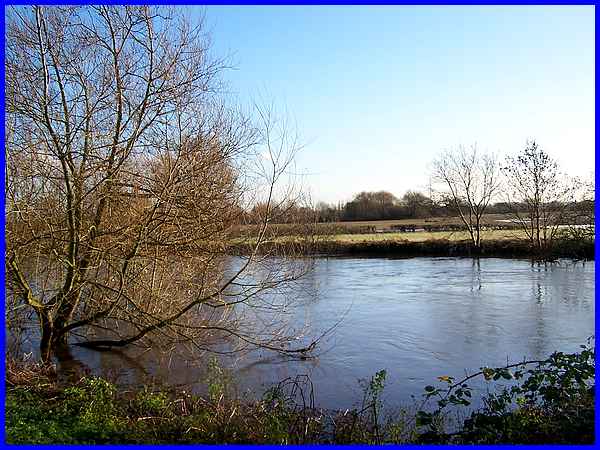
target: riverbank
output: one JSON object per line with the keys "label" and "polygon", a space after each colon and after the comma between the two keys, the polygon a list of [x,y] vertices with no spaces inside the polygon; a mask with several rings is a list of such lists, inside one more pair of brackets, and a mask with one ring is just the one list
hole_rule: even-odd
{"label": "riverbank", "polygon": [[[541,259],[550,260],[560,258],[585,259],[591,260],[595,258],[594,242],[573,240],[556,240],[550,249],[541,252],[530,245],[528,240],[515,238],[503,233],[494,235],[483,240],[480,248],[475,248],[469,240],[461,233],[450,233],[410,233],[390,233],[320,236],[304,240],[289,238],[281,238],[263,243],[258,251],[265,253],[317,255],[324,256],[370,256],[393,257],[437,256],[442,257],[504,257]],[[250,253],[254,248],[252,241],[239,241],[230,245],[229,250],[232,254],[241,255]]]}
{"label": "riverbank", "polygon": [[[460,381],[446,375],[439,378],[436,386],[425,386],[421,407],[412,413],[405,409],[384,416],[382,406],[385,399],[385,371],[380,371],[364,384],[364,399],[360,408],[342,411],[326,411],[315,408],[311,380],[300,377],[285,380],[267,391],[258,402],[229,398],[225,376],[214,377],[208,381],[208,398],[191,395],[185,391],[158,387],[120,388],[101,378],[85,377],[71,386],[57,383],[53,370],[35,365],[21,366],[7,360],[5,425],[7,443],[48,444],[81,444],[242,443],[251,444],[368,443],[470,443],[522,443],[589,444],[594,442],[594,349],[583,345],[581,352],[573,354],[554,353],[546,360],[525,362],[501,368],[487,368]],[[448,405],[458,408],[468,406],[473,392],[468,383],[475,377],[483,377],[500,388],[502,379],[515,380],[511,387],[488,394],[484,408],[467,415],[464,421],[452,424]]]}

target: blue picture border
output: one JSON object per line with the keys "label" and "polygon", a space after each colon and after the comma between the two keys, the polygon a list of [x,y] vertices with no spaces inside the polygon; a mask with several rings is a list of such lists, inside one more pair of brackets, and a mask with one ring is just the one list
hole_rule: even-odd
{"label": "blue picture border", "polygon": [[[342,1],[267,1],[249,2],[208,0],[200,3],[191,1],[151,2],[134,0],[125,3],[132,4],[143,4],[154,3],[189,5],[222,5],[241,6],[264,5],[278,5],[282,7],[293,5],[449,5],[558,5],[596,5],[597,2],[588,1],[571,3],[563,1],[481,1],[475,2],[467,1],[457,2],[435,1],[424,2],[404,1],[354,1],[350,0]],[[10,5],[22,5],[35,4],[46,5],[69,4],[91,4],[95,2],[83,2],[79,1],[57,2],[43,0],[38,2],[4,2],[5,6]],[[39,445],[14,445],[6,444],[6,435],[4,413],[4,408],[1,415],[2,419],[2,446],[24,449],[41,447]],[[5,179],[6,171],[5,152],[1,152],[2,168],[3,194],[0,200],[4,216],[6,216],[5,201]],[[398,445],[398,447],[419,449],[432,447],[473,448],[473,446],[461,445],[444,446],[434,445]],[[596,225],[595,256],[600,248],[598,240],[598,215],[600,208],[597,201],[595,207]],[[42,445],[42,447],[61,448],[88,448],[90,445]],[[150,448],[179,448],[181,445],[135,445],[135,447]],[[1,19],[2,26],[3,42],[1,53],[4,62],[5,52],[5,13]],[[595,157],[595,185],[597,196],[600,177],[598,170],[598,159]],[[595,435],[599,436],[598,409],[600,402],[596,394],[596,405]],[[210,447],[239,448],[255,447],[255,445],[210,445]],[[598,118],[595,112],[596,127],[595,132],[595,155],[598,156]],[[5,222],[3,219],[1,247],[5,255]],[[505,443],[504,445],[483,445],[476,448],[494,448],[514,447]],[[333,447],[341,447],[354,449],[364,447],[371,447],[366,445],[338,445]],[[1,397],[5,399],[5,375],[0,383]],[[5,104],[4,77],[3,76],[1,93],[3,106]],[[5,326],[2,326],[2,346],[5,347],[6,337]],[[131,447],[123,445],[103,445],[102,448],[114,448]],[[598,325],[598,311],[595,307],[595,329],[597,335]],[[2,373],[6,372],[6,361],[4,356],[1,360]],[[123,4],[115,1],[102,1],[95,4]],[[598,58],[598,39],[596,35],[595,62]],[[599,8],[595,8],[595,24],[600,16]],[[293,446],[295,447],[312,448],[323,447],[318,445]],[[541,448],[534,445],[519,445],[520,448]],[[598,83],[598,69],[596,64],[595,69],[596,87]],[[595,91],[595,111],[597,111],[598,96]],[[264,445],[260,447],[279,448],[279,445]],[[5,127],[2,127],[2,139],[5,143]],[[2,265],[2,277],[5,281],[5,265]],[[590,448],[590,446],[568,446],[572,448]],[[5,318],[5,302],[2,302],[2,311]],[[598,285],[598,273],[595,272],[595,284]],[[5,117],[5,107],[2,111],[3,124]],[[598,294],[595,290],[595,299],[597,303]],[[5,286],[4,281],[1,287],[4,293]],[[598,361],[596,354],[596,366]]]}

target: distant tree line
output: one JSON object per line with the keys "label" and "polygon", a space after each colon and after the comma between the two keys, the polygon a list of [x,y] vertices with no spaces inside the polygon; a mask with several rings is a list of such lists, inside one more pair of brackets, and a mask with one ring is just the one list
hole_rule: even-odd
{"label": "distant tree line", "polygon": [[[335,203],[318,202],[313,206],[291,202],[284,204],[271,206],[270,214],[273,222],[278,224],[311,222],[328,223],[356,221],[422,219],[427,219],[435,217],[455,217],[459,215],[458,209],[452,199],[442,196],[437,199],[432,199],[428,196],[418,191],[407,191],[400,199],[387,191],[368,192],[364,191],[355,195],[352,201]],[[260,223],[266,207],[264,203],[257,203],[248,211],[238,207],[237,216],[240,222],[246,224]],[[511,204],[507,202],[498,202],[488,205],[486,214],[510,214],[515,208],[523,211],[527,208],[525,204]],[[462,206],[467,206],[462,202],[458,203]]]}
{"label": "distant tree line", "polygon": [[[367,192],[361,192],[355,195],[351,201],[345,203],[331,204],[323,202],[317,203],[315,207],[316,218],[318,222],[357,221],[364,220],[390,220],[413,219],[425,219],[433,217],[452,217],[458,215],[458,210],[454,202],[448,196],[442,195],[432,198],[422,192],[410,190],[399,198],[387,191]],[[498,202],[488,206],[487,213],[510,213],[510,205],[506,202]]]}

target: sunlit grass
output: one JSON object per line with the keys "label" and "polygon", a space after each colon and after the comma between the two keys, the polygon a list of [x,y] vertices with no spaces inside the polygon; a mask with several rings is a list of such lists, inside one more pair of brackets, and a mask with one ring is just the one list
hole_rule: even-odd
{"label": "sunlit grass", "polygon": [[[396,232],[353,234],[336,234],[309,236],[304,237],[293,235],[272,237],[264,240],[264,243],[299,243],[303,241],[313,239],[318,242],[332,242],[350,244],[388,242],[400,242],[405,241],[409,242],[442,241],[458,242],[471,240],[468,231],[440,231],[434,232],[418,231],[416,232]],[[520,230],[491,230],[482,232],[481,237],[482,241],[491,240],[517,240],[526,239],[525,233]],[[230,242],[234,245],[256,245],[256,238],[239,238],[233,238]]]}
{"label": "sunlit grass", "polygon": [[[424,232],[407,232],[385,233],[353,234],[343,234],[328,236],[321,236],[321,239],[345,243],[373,242],[396,241],[422,242],[432,240],[442,240],[457,241],[470,240],[470,236],[468,232],[464,231]],[[523,239],[526,237],[523,231],[517,230],[491,230],[482,232],[482,240],[508,240]]]}

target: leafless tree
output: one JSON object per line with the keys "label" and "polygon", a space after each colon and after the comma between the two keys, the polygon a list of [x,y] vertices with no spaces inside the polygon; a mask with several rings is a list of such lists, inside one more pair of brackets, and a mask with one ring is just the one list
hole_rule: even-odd
{"label": "leafless tree", "polygon": [[534,141],[530,141],[519,155],[507,157],[503,170],[506,180],[508,202],[516,222],[520,224],[522,229],[533,246],[540,250],[549,248],[557,235],[561,224],[566,218],[569,206],[573,201],[577,186],[574,180],[560,172],[557,162],[553,159]]}
{"label": "leafless tree", "polygon": [[[185,342],[197,349],[206,349],[219,339],[230,339],[229,352],[258,346],[291,353],[312,350],[314,342],[302,348],[290,348],[291,333],[282,315],[289,307],[289,286],[308,269],[302,261],[265,259],[259,250],[268,233],[272,209],[294,193],[284,186],[293,156],[299,145],[293,134],[276,122],[268,110],[260,110],[256,122],[225,106],[219,97],[219,74],[227,67],[223,61],[210,58],[209,41],[201,22],[193,25],[180,9],[135,6],[35,7],[8,9],[6,16],[6,268],[10,315],[16,308],[30,311],[32,320],[39,324],[41,357],[46,360],[73,335],[79,345],[95,348]],[[267,205],[249,255],[233,260],[227,252],[231,229],[249,202],[261,200]]]}
{"label": "leafless tree", "polygon": [[469,233],[474,248],[481,248],[482,217],[499,188],[499,167],[496,155],[489,153],[479,154],[477,147],[474,145],[468,150],[461,146],[456,150],[446,151],[433,161],[433,167],[432,176],[435,181],[442,184],[446,191],[443,195],[448,195],[452,200],[462,221]]}

